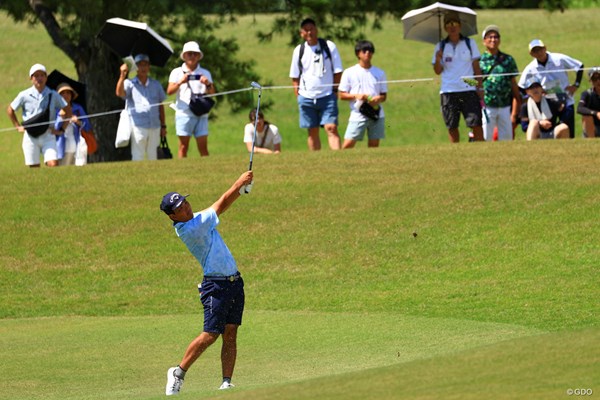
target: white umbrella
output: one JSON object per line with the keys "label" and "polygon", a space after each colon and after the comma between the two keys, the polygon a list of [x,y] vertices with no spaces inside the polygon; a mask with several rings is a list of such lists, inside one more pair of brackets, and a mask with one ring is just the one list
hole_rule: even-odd
{"label": "white umbrella", "polygon": [[466,37],[477,33],[476,13],[468,7],[459,7],[437,2],[432,5],[407,12],[401,19],[404,30],[404,39],[420,41],[435,44],[442,40],[445,35],[443,23],[445,13],[454,12],[459,16],[461,24],[461,34]]}

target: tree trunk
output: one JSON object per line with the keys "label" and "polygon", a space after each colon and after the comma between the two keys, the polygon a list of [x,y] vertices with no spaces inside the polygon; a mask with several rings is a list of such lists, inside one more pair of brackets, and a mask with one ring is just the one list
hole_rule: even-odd
{"label": "tree trunk", "polygon": [[120,111],[124,108],[125,102],[115,95],[115,86],[119,76],[120,58],[113,53],[105,46],[101,45],[90,50],[89,65],[81,60],[75,64],[81,81],[86,84],[87,102],[87,114],[102,114],[90,119],[98,142],[98,152],[92,156],[92,161],[118,161],[131,159],[130,147],[115,149],[115,141]]}

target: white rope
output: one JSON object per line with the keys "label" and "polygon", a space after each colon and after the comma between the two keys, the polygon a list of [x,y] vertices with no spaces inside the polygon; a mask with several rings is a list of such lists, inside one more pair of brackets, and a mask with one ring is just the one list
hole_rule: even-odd
{"label": "white rope", "polygon": [[[408,79],[381,81],[377,83],[398,84],[429,82],[434,81],[434,78],[417,78],[413,79]],[[253,90],[252,86],[247,88],[244,88],[211,94],[206,94],[205,97],[215,97],[238,93]],[[123,109],[115,110],[90,114],[84,117],[80,117],[80,119],[92,119],[123,112]],[[461,79],[470,79],[488,76],[507,76],[520,75],[521,71],[517,73],[512,73],[494,74],[466,76],[461,77]],[[263,86],[262,90],[272,90],[293,89],[294,85],[286,86]],[[28,125],[32,127],[37,126],[54,124],[57,120],[61,122],[69,121],[69,119],[60,119],[50,120],[52,121]],[[162,105],[170,105],[175,103],[175,101],[164,102],[145,106],[144,109],[151,107],[156,107]],[[579,69],[565,69],[563,70],[542,71],[538,73],[566,72],[571,71],[576,71]],[[18,130],[14,127],[0,129],[0,132],[4,132]],[[326,84],[320,85],[317,87],[329,87],[338,86],[338,84]],[[589,68],[583,68],[583,70],[593,69],[594,67]]]}
{"label": "white rope", "polygon": [[[518,72],[514,73],[494,73],[478,75],[466,76],[462,76],[461,79],[468,79],[481,78],[491,76],[514,76],[521,75],[523,72]],[[580,68],[562,69],[543,71],[537,71],[532,75],[544,74],[548,74],[558,72],[566,72],[584,70],[582,71],[588,70],[592,70],[598,67],[590,67],[588,68]]]}

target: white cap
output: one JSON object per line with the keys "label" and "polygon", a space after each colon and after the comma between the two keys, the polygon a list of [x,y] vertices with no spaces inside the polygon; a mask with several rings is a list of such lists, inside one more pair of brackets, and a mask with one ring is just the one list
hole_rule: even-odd
{"label": "white cap", "polygon": [[34,73],[38,71],[42,71],[45,73],[47,72],[45,66],[41,64],[37,63],[39,64],[35,64],[32,66],[31,67],[29,71],[29,77],[31,77]]}
{"label": "white cap", "polygon": [[183,54],[187,52],[191,52],[200,53],[200,61],[203,57],[203,52],[201,51],[198,43],[194,41],[191,41],[184,44],[180,57],[184,61]]}
{"label": "white cap", "polygon": [[485,39],[486,35],[490,32],[495,32],[499,35],[500,35],[500,31],[497,25],[489,25],[484,29],[482,34],[482,38]]}
{"label": "white cap", "polygon": [[545,47],[544,43],[539,39],[533,39],[529,44],[529,51],[531,52],[532,49],[536,47]]}

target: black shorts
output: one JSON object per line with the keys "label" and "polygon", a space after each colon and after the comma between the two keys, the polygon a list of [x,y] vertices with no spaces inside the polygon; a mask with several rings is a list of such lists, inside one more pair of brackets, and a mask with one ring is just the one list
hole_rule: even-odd
{"label": "black shorts", "polygon": [[464,116],[466,124],[469,127],[482,126],[482,112],[479,97],[475,91],[465,91],[467,92],[443,93],[441,95],[441,110],[445,124],[448,129],[454,129],[458,128],[460,120],[460,113]]}
{"label": "black shorts", "polygon": [[198,289],[200,293],[200,299],[204,308],[204,332],[224,334],[225,324],[230,324],[241,325],[245,301],[244,288],[244,282],[240,276],[236,281],[218,280],[220,281],[204,279]]}

